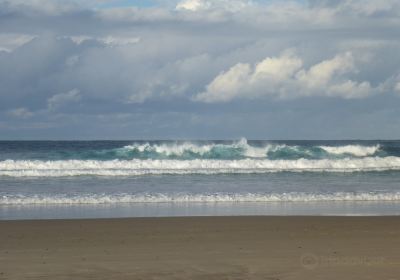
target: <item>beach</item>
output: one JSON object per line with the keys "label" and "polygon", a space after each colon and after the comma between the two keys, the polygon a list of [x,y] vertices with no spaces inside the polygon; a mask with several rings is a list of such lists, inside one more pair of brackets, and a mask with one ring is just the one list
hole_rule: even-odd
{"label": "beach", "polygon": [[349,280],[400,280],[400,0],[286,0],[147,0],[0,0],[0,280]]}
{"label": "beach", "polygon": [[0,221],[0,279],[389,279],[400,279],[400,217],[392,216],[369,217],[275,216],[233,216],[231,217],[189,217],[53,220]]}

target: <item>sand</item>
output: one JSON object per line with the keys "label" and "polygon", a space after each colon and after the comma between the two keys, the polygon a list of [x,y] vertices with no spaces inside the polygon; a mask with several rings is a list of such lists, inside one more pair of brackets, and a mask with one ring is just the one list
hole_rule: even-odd
{"label": "sand", "polygon": [[186,217],[184,218],[142,218],[120,219],[65,220],[0,221],[0,279],[381,279],[393,280],[400,279],[400,217]]}

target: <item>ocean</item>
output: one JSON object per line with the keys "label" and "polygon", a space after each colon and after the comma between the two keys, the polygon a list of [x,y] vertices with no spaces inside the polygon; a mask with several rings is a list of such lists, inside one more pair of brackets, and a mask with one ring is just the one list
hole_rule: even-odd
{"label": "ocean", "polygon": [[236,141],[0,141],[0,219],[31,219],[170,216],[229,215],[400,215],[400,141],[256,141],[241,139]]}

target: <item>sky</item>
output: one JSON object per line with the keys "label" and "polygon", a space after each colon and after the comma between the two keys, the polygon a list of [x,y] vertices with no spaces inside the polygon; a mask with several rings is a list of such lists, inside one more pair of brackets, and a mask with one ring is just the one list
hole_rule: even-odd
{"label": "sky", "polygon": [[400,0],[305,0],[301,1],[245,0],[53,0],[0,0],[0,140],[57,139],[237,139],[242,137],[255,139],[400,139]]}

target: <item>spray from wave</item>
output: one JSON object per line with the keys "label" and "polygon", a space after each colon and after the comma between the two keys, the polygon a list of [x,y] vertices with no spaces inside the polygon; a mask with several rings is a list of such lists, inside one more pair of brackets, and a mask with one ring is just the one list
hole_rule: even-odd
{"label": "spray from wave", "polygon": [[368,146],[355,145],[337,146],[307,146],[280,144],[271,143],[260,145],[250,145],[246,139],[242,138],[241,140],[230,144],[214,144],[216,143],[205,144],[193,143],[189,142],[168,144],[169,143],[160,144],[142,143],[129,145],[113,150],[117,158],[166,159],[235,159],[256,158],[279,159],[298,159],[302,158],[311,159],[352,157],[363,157],[377,155],[380,151],[380,145]]}
{"label": "spray from wave", "polygon": [[219,159],[229,159],[252,158],[265,158],[267,152],[271,147],[270,145],[263,147],[250,146],[244,138],[239,141],[229,144],[217,144],[213,143],[207,144],[198,144],[189,142],[168,144],[151,144],[149,143],[128,145],[118,150],[121,154],[126,153],[131,153],[132,157],[136,155],[140,157],[151,158],[155,158],[188,159],[200,158]]}
{"label": "spray from wave", "polygon": [[380,149],[380,145],[370,146],[350,145],[344,145],[346,146],[341,146],[337,147],[333,146],[320,146],[320,148],[324,150],[330,154],[339,155],[350,155],[359,157],[363,157],[370,156],[376,154]]}

